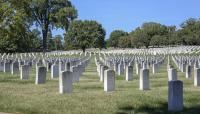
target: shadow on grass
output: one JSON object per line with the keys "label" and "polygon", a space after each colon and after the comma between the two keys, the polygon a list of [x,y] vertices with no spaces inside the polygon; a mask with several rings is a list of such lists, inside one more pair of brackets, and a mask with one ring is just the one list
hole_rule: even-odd
{"label": "shadow on grass", "polygon": [[142,113],[149,114],[200,114],[200,105],[194,106],[189,108],[185,107],[184,106],[183,111],[177,112],[169,112],[168,109],[168,105],[167,103],[163,103],[159,105],[161,106],[156,108],[154,107],[144,106],[137,108],[132,107],[134,106],[129,106],[119,107],[119,110],[115,113],[118,114],[130,114],[128,113],[138,114]]}

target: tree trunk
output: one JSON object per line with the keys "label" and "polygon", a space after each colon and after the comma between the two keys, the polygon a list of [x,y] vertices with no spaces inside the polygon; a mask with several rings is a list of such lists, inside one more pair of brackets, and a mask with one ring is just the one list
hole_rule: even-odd
{"label": "tree trunk", "polygon": [[84,54],[85,52],[86,47],[84,46],[82,46],[82,50]]}
{"label": "tree trunk", "polygon": [[45,0],[45,4],[46,2],[45,7],[46,9],[44,17],[44,23],[42,24],[44,24],[42,29],[43,39],[43,53],[47,52],[46,51],[47,45],[47,36],[49,28],[49,0]]}
{"label": "tree trunk", "polygon": [[43,53],[47,52],[46,51],[46,45],[47,33],[49,31],[45,30],[42,30],[43,38]]}

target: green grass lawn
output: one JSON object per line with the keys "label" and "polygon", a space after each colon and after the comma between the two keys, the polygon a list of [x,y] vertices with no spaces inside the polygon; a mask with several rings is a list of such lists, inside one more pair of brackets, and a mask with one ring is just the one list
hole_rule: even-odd
{"label": "green grass lawn", "polygon": [[[153,69],[150,69],[150,90],[146,91],[139,91],[139,84],[138,75],[135,74],[135,68],[134,71],[134,80],[129,82],[125,81],[125,76],[116,76],[116,91],[112,92],[103,92],[103,83],[99,81],[99,77],[97,75],[96,67],[94,63],[94,59],[92,59],[85,72],[81,78],[79,83],[73,83],[73,94],[65,94],[63,95],[58,93],[58,79],[50,79],[50,73],[48,73],[46,84],[40,85],[35,85],[35,69],[32,70],[30,79],[26,81],[20,79],[19,74],[17,75],[6,74],[2,72],[0,74],[0,112],[16,113],[29,114],[44,114],[42,113],[51,114],[126,114],[130,113],[137,114],[164,114],[169,113],[167,110],[168,84],[167,74],[166,67],[166,63],[162,66],[158,73],[154,75],[151,73]],[[193,78],[189,79],[185,79],[185,74],[178,71],[178,79],[182,80],[184,85],[184,108],[183,112],[178,112],[184,114],[200,114],[200,87],[193,87]]]}

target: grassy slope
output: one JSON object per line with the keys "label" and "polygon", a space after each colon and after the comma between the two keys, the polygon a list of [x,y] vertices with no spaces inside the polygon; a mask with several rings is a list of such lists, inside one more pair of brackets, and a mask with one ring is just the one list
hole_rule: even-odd
{"label": "grassy slope", "polygon": [[[129,82],[125,81],[123,76],[118,76],[116,79],[116,91],[107,93],[103,91],[103,83],[99,81],[96,70],[96,67],[93,59],[89,65],[85,72],[81,78],[80,83],[75,83],[73,87],[74,90],[72,94],[59,95],[58,90],[58,79],[50,80],[50,72],[48,75],[47,83],[43,85],[34,85],[35,75],[35,70],[31,71],[31,78],[27,81],[23,81],[19,79],[19,74],[13,76],[9,74],[0,73],[0,112],[11,112],[28,113],[26,114],[35,113],[67,114],[108,114],[115,113],[122,114],[127,113],[148,114],[146,113],[154,114],[152,113],[160,114],[167,113],[167,104],[168,84],[167,79],[166,64],[162,66],[159,72],[154,75],[150,74],[150,82],[151,90],[147,91],[139,91],[139,84],[138,77],[134,72],[134,80]],[[184,73],[178,72],[178,78],[184,81],[184,111],[179,113],[200,113],[200,87],[193,87],[193,78],[189,79],[184,79]],[[152,72],[151,68],[149,72]]]}

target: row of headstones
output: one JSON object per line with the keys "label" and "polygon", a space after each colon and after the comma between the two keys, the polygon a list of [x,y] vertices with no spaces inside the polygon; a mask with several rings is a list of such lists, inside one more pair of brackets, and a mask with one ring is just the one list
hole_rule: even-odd
{"label": "row of headstones", "polygon": [[[69,61],[73,64],[74,61],[78,61],[80,59],[78,58],[83,58],[83,57],[74,58],[70,58],[54,56],[50,56],[51,54],[48,55],[48,54],[43,55],[44,54],[36,53],[24,53],[22,54],[11,54],[13,55],[6,54],[8,55],[4,54],[3,55],[2,57],[1,55],[0,62],[0,71],[8,72],[12,72],[12,67],[10,70],[9,66],[14,65],[15,67],[19,67],[20,65],[24,65],[29,64],[30,66],[40,64],[38,65],[42,64],[46,66],[48,72],[49,68],[50,70],[50,65],[55,62],[64,61],[64,62],[68,61],[69,63]],[[4,65],[5,63],[7,67],[4,70]],[[20,69],[18,68],[15,69],[18,71],[17,69]],[[41,55],[42,56],[39,56],[37,55]]]}
{"label": "row of headstones", "polygon": [[[178,80],[177,75],[177,71],[172,65],[168,65],[168,80],[171,81]],[[195,68],[194,71],[194,86],[200,86],[200,68]]]}
{"label": "row of headstones", "polygon": [[173,47],[157,48],[141,49],[118,49],[102,50],[101,52],[102,54],[106,53],[107,54],[123,54],[121,55],[126,54],[141,54],[139,55],[146,54],[155,54],[153,55],[162,54],[167,54],[171,53],[169,54],[185,53],[190,53],[199,52],[200,48],[199,46],[179,46],[177,47]]}
{"label": "row of headstones", "polygon": [[0,61],[0,71],[7,73],[9,73],[13,74],[19,72],[19,67],[25,63],[20,62],[16,61],[11,62],[13,61],[11,60],[8,60],[4,61]]}
{"label": "row of headstones", "polygon": [[83,61],[81,65],[79,64],[78,67],[80,65],[80,69],[79,67],[76,68],[78,69],[73,69],[76,67],[71,67],[71,68],[70,72],[69,70],[60,71],[59,82],[59,93],[63,94],[66,93],[72,93],[73,91],[73,82],[79,81],[79,78],[85,70],[85,69],[89,62],[89,59],[87,59]]}
{"label": "row of headstones", "polygon": [[[66,63],[67,66],[64,65],[64,66],[57,64],[60,63],[64,63],[64,59],[62,62],[58,62],[54,61],[54,64],[47,62],[43,63],[40,59],[38,62],[34,63],[32,62],[34,61],[28,62],[32,64],[27,64],[28,63],[23,62],[13,61],[13,63],[10,59],[10,61],[2,61],[0,67],[1,65],[1,69],[5,72],[12,73],[12,74],[17,73],[20,71],[20,78],[23,79],[29,79],[29,72],[31,69],[33,63],[34,64],[36,65],[36,78],[38,77],[37,74],[41,74],[37,72],[45,72],[44,74],[46,74],[46,71],[49,71],[48,70],[50,66],[51,70],[51,77],[54,78],[59,76],[59,72],[61,72],[61,70],[70,70],[70,67],[72,71],[76,73],[73,74],[77,74],[73,77],[73,81],[78,83],[79,79],[80,74],[81,76],[82,70],[79,70],[85,67],[84,64],[82,66],[82,62],[83,62],[85,58],[83,58],[78,60],[69,62]],[[38,68],[42,66],[44,67],[40,68]],[[59,65],[61,69],[59,70]],[[45,71],[42,70],[47,70]],[[46,77],[42,78],[43,79]],[[40,81],[43,82],[45,81]],[[75,60],[74,58],[73,60]],[[46,64],[48,63],[48,65]],[[37,78],[36,80],[38,80]],[[38,82],[40,82],[39,80]]]}
{"label": "row of headstones", "polygon": [[154,74],[158,71],[160,67],[164,62],[164,58],[162,58],[159,60],[149,62],[147,61],[143,61],[137,62],[139,61],[132,59],[134,58],[127,60],[118,60],[114,61],[110,60],[106,59],[108,60],[105,60],[101,58],[99,59],[101,60],[97,60],[95,57],[95,62],[96,64],[98,68],[99,64],[98,66],[97,63],[100,63],[97,61],[102,61],[103,64],[107,66],[111,69],[115,69],[113,70],[119,75],[126,75],[126,67],[128,66],[132,66],[133,68],[135,62],[136,71],[137,76],[138,75],[141,68],[146,69],[150,69],[148,68],[152,67],[153,74]]}
{"label": "row of headstones", "polygon": [[[194,72],[194,86],[200,86],[200,73],[199,64],[198,60],[190,60],[192,61],[188,60],[191,62],[187,62],[182,59],[180,61],[180,58],[172,56],[172,59],[175,64],[181,72],[185,72],[185,76],[187,80],[188,79],[192,77],[192,69],[195,69],[193,70]],[[168,70],[169,68],[168,72],[169,76],[168,74],[169,80],[177,80],[177,70],[175,68],[174,69],[172,65],[168,65]],[[172,76],[173,74],[173,77],[170,77],[170,75]],[[193,66],[195,67],[192,67]]]}
{"label": "row of headstones", "polygon": [[[63,60],[55,61],[53,63],[52,62],[50,66],[51,72],[51,77],[52,79],[58,77],[59,73],[63,71],[70,71],[70,69],[74,69],[72,70],[77,72],[78,68],[76,67],[83,67],[81,66],[83,61],[87,60],[87,58],[83,59],[85,58],[81,59],[74,61],[67,61]],[[77,78],[76,80],[78,81]]]}
{"label": "row of headstones", "polygon": [[[111,74],[115,76],[116,74],[116,72],[114,70],[110,69],[109,68],[108,66],[104,65],[97,60],[96,64],[97,68],[98,76],[100,77],[100,81],[103,82],[104,82],[104,87],[105,85],[105,83],[109,83],[114,84],[115,80],[115,78],[110,78],[112,79],[108,78],[106,77],[108,77],[105,72],[108,72],[106,71],[111,70],[114,74]],[[149,90],[149,69],[143,68],[141,69],[140,70],[140,82],[139,86],[140,90]],[[133,66],[126,66],[126,74],[125,72],[126,81],[130,81],[133,80]],[[115,86],[116,85],[111,85],[111,87]],[[107,79],[104,79],[106,78],[107,78]],[[110,81],[112,82],[109,82]]]}
{"label": "row of headstones", "polygon": [[[168,110],[171,111],[181,111],[183,108],[183,85],[182,81],[176,80],[173,78],[173,80],[169,80],[168,85]],[[111,91],[115,91],[115,71],[110,69],[108,69],[100,71],[101,76],[103,76],[104,87],[104,91],[108,91],[107,92]],[[140,80],[139,89],[142,90],[149,90],[149,70],[147,69],[141,69],[140,74]],[[174,73],[168,73],[169,78],[172,77],[176,77],[174,75]],[[198,72],[199,78],[200,76],[200,70],[199,68]],[[168,72],[174,72],[174,71],[170,69]],[[101,66],[104,68],[107,66]]]}
{"label": "row of headstones", "polygon": [[[171,67],[168,71],[168,76],[169,80],[168,87],[168,110],[171,111],[181,111],[183,108],[183,83],[176,78],[176,74],[172,68]],[[98,63],[98,60],[97,63],[97,71],[99,72],[100,80],[104,82],[104,91],[114,91],[115,89],[115,71],[113,70],[108,69],[108,67],[104,65]],[[148,90],[150,89],[149,82],[149,69],[140,69],[140,78],[139,83],[140,81],[139,88],[141,90]],[[127,70],[126,74],[132,76],[132,66],[130,66],[126,68],[130,70]],[[200,69],[199,69],[196,74],[196,76],[199,75],[198,77],[200,77]],[[130,76],[125,76],[128,77]],[[128,72],[129,71],[131,72]]]}
{"label": "row of headstones", "polygon": [[[87,60],[83,60],[79,62],[80,63],[73,66],[68,62],[66,63],[67,67],[64,65],[65,66],[60,65],[64,63],[61,62],[60,61],[58,65],[56,64],[51,65],[51,79],[56,78],[60,76],[61,72],[65,71],[69,71],[73,72],[73,82],[79,82],[79,79],[82,74],[85,70],[84,70],[87,64],[89,59],[85,59]],[[42,84],[45,83],[46,77],[47,68],[43,65],[42,64],[40,65],[36,65],[36,82],[34,83],[38,84]],[[21,80],[22,79],[28,79],[29,75],[29,65],[22,65],[20,71]]]}
{"label": "row of headstones", "polygon": [[[169,79],[168,87],[169,85],[168,92],[168,110],[173,111],[182,111],[183,109],[183,82],[177,79],[177,70],[171,65],[169,65],[168,68],[168,81]],[[194,73],[194,86],[200,86],[200,68],[195,68]]]}
{"label": "row of headstones", "polygon": [[[41,59],[37,60],[38,59],[34,60],[24,60],[24,61],[13,59],[15,60],[1,60],[0,63],[0,71],[2,71],[6,73],[12,73],[10,74],[18,73],[20,69],[20,66],[23,65],[28,65],[31,70],[32,66],[32,65],[36,65],[36,67],[39,66],[46,66],[48,72],[50,67],[51,69],[51,65],[53,64],[53,61],[47,61],[48,60],[44,61],[46,60],[42,61]],[[67,60],[69,61],[74,65],[81,60],[77,59],[73,59],[71,60]],[[57,60],[57,62],[58,64],[58,60],[59,59],[55,60],[54,61],[55,64]]]}
{"label": "row of headstones", "polygon": [[192,69],[195,69],[193,71],[195,72],[196,67],[197,68],[199,68],[199,64],[198,60],[190,60],[186,61],[179,58],[175,56],[176,57],[172,56],[172,59],[175,64],[181,72],[185,72],[185,76],[186,78],[190,78],[192,75]]}
{"label": "row of headstones", "polygon": [[[199,46],[178,46],[180,47],[175,47],[159,48],[141,49],[125,49],[109,50],[101,50],[103,51],[95,50],[88,50],[84,53],[87,55],[91,55],[93,52],[96,56],[96,54],[114,54],[146,54],[155,54],[156,52],[156,56],[158,54],[175,53],[181,52],[183,53],[187,53],[195,51],[196,50],[197,52],[200,48]],[[69,55],[81,55],[83,54],[81,50],[75,50],[71,51],[60,51],[48,52],[44,54],[45,53],[24,53],[12,54],[0,53],[0,58],[2,57],[6,58],[21,57],[39,57],[40,56],[45,57],[52,56]]]}
{"label": "row of headstones", "polygon": [[115,55],[117,56],[108,56],[100,57],[99,59],[109,66],[113,65],[115,63],[119,63],[117,64],[121,63],[119,64],[125,63],[123,64],[134,62],[143,64],[141,63],[146,62],[146,64],[150,65],[149,66],[155,63],[157,63],[164,60],[165,56],[161,55],[163,56],[155,56],[157,57],[149,56],[143,56],[133,55],[129,56],[125,55],[123,56],[119,56]]}
{"label": "row of headstones", "polygon": [[[84,54],[80,51],[62,51],[58,52],[60,51],[56,51],[54,52],[48,52],[44,54],[45,53],[14,53],[16,54],[12,53],[7,53],[9,54],[5,53],[0,53],[0,60],[3,59],[9,59],[22,58],[20,59],[27,58],[32,58],[32,59],[40,57],[44,58],[47,57],[51,57],[49,56],[54,57],[56,57],[66,55],[70,55],[68,56],[74,55],[79,56],[77,55]],[[89,55],[89,52],[88,53]]]}
{"label": "row of headstones", "polygon": [[[104,80],[104,73],[103,73],[105,70],[107,70],[107,69],[111,69],[111,67],[108,67],[107,65],[104,64],[95,58],[95,63],[97,67],[98,76],[100,77],[100,80],[101,82]],[[127,71],[125,72],[126,78],[127,81],[129,81],[133,79],[133,67],[130,64],[125,66],[126,68],[125,68]],[[122,74],[122,71],[124,73],[124,68],[123,67],[121,67],[122,65],[119,65],[120,68],[119,69],[118,72]],[[114,72],[116,72],[116,68],[114,67]],[[129,72],[129,73],[126,73],[126,72]],[[131,73],[131,74],[128,74]],[[117,66],[118,67],[118,66]]]}
{"label": "row of headstones", "polygon": [[[185,56],[181,55],[173,55],[172,58],[173,59],[178,63],[176,64],[181,63],[197,64],[196,63],[196,62],[199,63],[200,61],[200,57],[195,55],[190,56],[192,55],[183,55]],[[198,65],[199,65],[199,64],[198,63]]]}
{"label": "row of headstones", "polygon": [[107,55],[101,56],[100,55],[99,60],[100,60],[104,62],[104,63],[109,65],[114,63],[117,62],[123,61],[124,63],[128,62],[132,62],[132,61],[140,63],[145,61],[146,62],[150,64],[152,64],[156,62],[162,61],[165,57],[164,55],[156,56],[148,55],[150,56],[146,56],[130,55],[124,55],[118,56],[120,55],[114,55],[114,54],[110,56]]}
{"label": "row of headstones", "polygon": [[[63,71],[59,68],[58,74],[59,76],[59,93],[63,94],[66,93],[71,93],[73,90],[73,86],[71,85],[75,82],[79,82],[79,79],[82,74],[85,70],[85,69],[89,62],[89,59],[86,59],[76,66],[73,66],[69,68],[71,69],[66,69]],[[35,84],[45,84],[46,80],[46,74],[47,72],[46,67],[42,66],[38,66],[36,70],[36,77]],[[27,65],[22,65],[21,68],[21,79],[28,79],[29,75],[29,66]]]}

